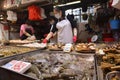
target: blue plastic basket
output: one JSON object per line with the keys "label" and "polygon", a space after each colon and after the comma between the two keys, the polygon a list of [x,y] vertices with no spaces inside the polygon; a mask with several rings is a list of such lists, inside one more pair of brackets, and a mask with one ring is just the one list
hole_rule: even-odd
{"label": "blue plastic basket", "polygon": [[119,29],[120,27],[120,20],[112,20],[111,19],[110,24],[111,29]]}

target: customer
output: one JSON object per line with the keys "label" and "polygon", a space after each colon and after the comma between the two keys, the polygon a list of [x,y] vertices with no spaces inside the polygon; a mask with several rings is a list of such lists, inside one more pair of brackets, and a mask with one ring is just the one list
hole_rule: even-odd
{"label": "customer", "polygon": [[20,39],[22,40],[26,39],[30,37],[34,34],[34,30],[32,26],[31,27],[32,23],[32,22],[28,20],[24,23],[26,24],[22,24],[20,30]]}
{"label": "customer", "polygon": [[77,39],[76,35],[77,37],[77,29],[76,28],[72,29],[72,25],[68,19],[66,18],[65,18],[63,9],[59,7],[55,7],[54,10],[54,14],[55,16],[58,20],[58,22],[54,24],[52,31],[48,34],[48,35],[43,41],[43,43],[47,43],[48,40],[52,37],[55,32],[57,32],[57,34],[58,38],[57,36],[58,43],[73,43],[73,40],[75,43]]}

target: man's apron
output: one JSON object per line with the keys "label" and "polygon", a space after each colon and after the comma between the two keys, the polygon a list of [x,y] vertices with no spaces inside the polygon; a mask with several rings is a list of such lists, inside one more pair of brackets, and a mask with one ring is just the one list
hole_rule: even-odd
{"label": "man's apron", "polygon": [[73,38],[72,40],[73,36],[72,29],[70,22],[66,19],[64,20],[63,20],[57,23],[56,26],[58,30],[58,42],[61,43],[73,43]]}

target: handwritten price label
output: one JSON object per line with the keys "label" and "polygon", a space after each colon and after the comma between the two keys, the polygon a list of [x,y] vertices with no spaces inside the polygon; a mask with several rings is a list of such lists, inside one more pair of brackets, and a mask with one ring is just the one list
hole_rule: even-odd
{"label": "handwritten price label", "polygon": [[22,71],[20,70],[26,66],[27,65],[23,62],[20,61],[16,63],[12,68],[12,70],[17,71],[17,72]]}
{"label": "handwritten price label", "polygon": [[13,60],[8,63],[2,66],[2,67],[12,70],[16,72],[23,73],[31,67],[31,63],[21,61]]}
{"label": "handwritten price label", "polygon": [[11,69],[12,66],[18,62],[16,60],[12,60],[12,61],[8,63],[5,65],[3,66],[6,68]]}
{"label": "handwritten price label", "polygon": [[63,50],[65,51],[63,52],[70,52],[72,47],[72,44],[67,44],[65,45]]}

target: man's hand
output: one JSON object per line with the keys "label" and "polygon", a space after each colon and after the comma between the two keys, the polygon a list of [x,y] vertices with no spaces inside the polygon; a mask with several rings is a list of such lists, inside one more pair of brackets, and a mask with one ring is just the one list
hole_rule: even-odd
{"label": "man's hand", "polygon": [[73,39],[74,44],[77,40],[77,36],[74,36]]}
{"label": "man's hand", "polygon": [[45,39],[41,42],[43,43],[47,43],[48,41],[49,40]]}

